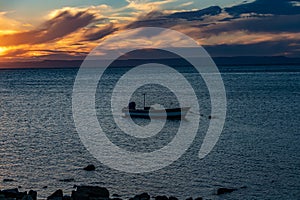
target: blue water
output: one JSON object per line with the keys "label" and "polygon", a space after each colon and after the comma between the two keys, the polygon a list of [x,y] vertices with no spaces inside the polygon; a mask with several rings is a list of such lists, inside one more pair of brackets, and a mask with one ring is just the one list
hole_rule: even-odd
{"label": "blue water", "polygon": [[[127,198],[142,192],[147,192],[151,195],[174,195],[181,199],[201,196],[207,199],[300,199],[300,135],[299,128],[300,66],[283,66],[227,67],[220,68],[227,95],[227,114],[225,126],[218,143],[210,154],[201,161],[198,157],[198,152],[209,121],[210,107],[207,91],[202,83],[194,83],[199,90],[197,94],[203,107],[199,131],[192,145],[182,157],[169,166],[154,172],[139,174],[130,174],[111,169],[95,159],[86,149],[81,142],[75,128],[72,115],[72,91],[77,69],[38,69],[0,70],[0,189],[5,189],[21,186],[21,191],[32,189],[38,191],[38,198],[44,198],[59,188],[70,194],[74,185],[88,184],[107,187],[112,194],[117,193],[123,198]],[[171,140],[178,125],[179,121],[171,121],[167,122],[164,135],[153,139],[158,141],[135,141],[133,144],[131,139],[119,139],[119,131],[111,121],[111,116],[104,114],[108,96],[96,94],[96,104],[98,119],[106,131],[110,132],[110,139],[121,147],[133,151],[137,145],[140,151],[151,151],[156,148],[160,148]],[[158,101],[167,106],[177,105],[172,94],[157,86],[150,86],[139,90],[133,98],[138,104],[142,105],[142,92],[146,89],[150,92],[146,95],[159,94],[148,100],[149,105]],[[111,83],[117,79],[124,69],[117,69],[107,75],[104,83],[105,88],[99,85],[98,92],[109,93],[112,87]],[[243,188],[226,195],[219,196],[215,195],[216,189],[221,187]],[[197,75],[193,71],[183,70],[183,74],[191,81],[196,80]],[[96,164],[96,172],[86,172],[81,169],[88,164]],[[150,121],[137,120],[136,124],[146,124]],[[62,182],[60,179],[75,179],[70,182]],[[3,179],[13,179],[13,182],[2,182]]]}

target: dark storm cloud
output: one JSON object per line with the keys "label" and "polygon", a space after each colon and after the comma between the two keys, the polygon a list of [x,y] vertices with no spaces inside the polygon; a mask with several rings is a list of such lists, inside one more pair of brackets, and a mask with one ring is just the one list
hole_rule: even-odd
{"label": "dark storm cloud", "polygon": [[234,20],[230,21],[231,22],[222,23],[211,26],[205,30],[201,31],[206,34],[209,35],[214,35],[226,32],[245,31],[255,33],[259,32],[264,33],[279,33],[284,32],[295,33],[300,32],[300,15],[281,15],[277,16],[273,16],[254,18],[250,18]]}
{"label": "dark storm cloud", "polygon": [[207,8],[195,11],[181,12],[177,12],[167,16],[165,17],[170,18],[179,18],[189,20],[187,21],[194,20],[200,20],[204,18],[206,16],[212,16],[220,14],[222,10],[219,6],[212,6]]}
{"label": "dark storm cloud", "polygon": [[264,14],[285,15],[295,15],[300,14],[300,8],[299,6],[295,6],[294,7],[293,2],[300,2],[300,1],[290,0],[256,0],[256,1],[249,3],[242,4],[235,6],[227,8],[225,8],[225,11],[234,16],[238,16],[241,14],[251,13]]}

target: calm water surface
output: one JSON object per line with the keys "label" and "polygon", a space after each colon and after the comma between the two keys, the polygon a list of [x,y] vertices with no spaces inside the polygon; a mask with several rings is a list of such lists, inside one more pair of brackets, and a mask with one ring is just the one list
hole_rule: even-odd
{"label": "calm water surface", "polygon": [[[228,103],[225,127],[217,144],[213,150],[208,156],[201,160],[197,156],[201,143],[209,122],[210,104],[208,93],[204,83],[197,81],[199,77],[192,71],[185,70],[181,71],[195,86],[197,95],[200,100],[201,111],[204,115],[201,119],[199,131],[192,145],[182,157],[171,165],[155,172],[140,174],[129,174],[111,169],[95,159],[83,146],[76,131],[72,116],[72,91],[77,69],[37,69],[15,70],[0,70],[0,189],[22,186],[21,190],[33,189],[38,191],[39,198],[45,198],[51,193],[60,188],[69,194],[74,185],[86,184],[104,186],[110,190],[111,194],[117,193],[123,198],[127,198],[142,192],[147,192],[153,195],[173,195],[181,198],[201,196],[208,199],[300,199],[300,135],[299,128],[300,66],[272,66],[265,67],[220,67],[226,90]],[[145,141],[128,138],[116,127],[109,112],[109,95],[115,81],[124,73],[124,69],[118,69],[107,73],[98,87],[96,98],[96,106],[99,122],[111,140],[121,147],[133,151],[152,151],[165,145],[174,137],[179,121],[167,121],[162,133],[157,136]],[[160,103],[167,107],[179,105],[172,93],[157,85],[149,85],[138,89],[132,98],[138,105],[142,105],[142,92],[147,90],[148,104]],[[218,187],[243,187],[247,187],[229,194],[218,196],[214,194]],[[91,163],[97,166],[96,172],[86,172],[81,168]],[[138,124],[148,124],[148,120],[134,120]],[[15,180],[11,182],[1,182],[6,178]],[[70,182],[62,182],[61,179],[75,179]],[[142,73],[141,78],[148,76]],[[42,186],[48,186],[45,190]]]}

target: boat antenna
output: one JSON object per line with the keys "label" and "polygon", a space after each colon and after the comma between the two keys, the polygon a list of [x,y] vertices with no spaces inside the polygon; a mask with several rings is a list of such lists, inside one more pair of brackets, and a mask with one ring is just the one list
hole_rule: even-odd
{"label": "boat antenna", "polygon": [[146,98],[145,100],[146,93],[143,93],[144,99],[144,110],[145,108],[146,102],[145,104]]}

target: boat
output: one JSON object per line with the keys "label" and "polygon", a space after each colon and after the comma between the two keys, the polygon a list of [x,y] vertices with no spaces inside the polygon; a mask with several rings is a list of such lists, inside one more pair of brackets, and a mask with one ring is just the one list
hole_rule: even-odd
{"label": "boat", "polygon": [[136,107],[136,103],[134,102],[130,102],[128,106],[123,108],[122,111],[125,115],[125,117],[140,118],[163,118],[167,117],[167,119],[184,119],[186,115],[190,109],[190,107],[184,107],[180,108],[180,107],[175,108],[163,109],[157,109],[150,107],[146,107],[145,104],[145,94],[143,94],[144,96],[144,108],[142,109],[137,109]]}
{"label": "boat", "polygon": [[185,118],[186,115],[190,108],[190,107],[175,108],[165,109],[156,109],[149,107],[144,107],[144,109],[130,109],[127,107],[125,108],[123,108],[122,111],[125,115],[125,117],[129,117],[140,118],[163,118],[167,117],[167,119],[178,119]]}

